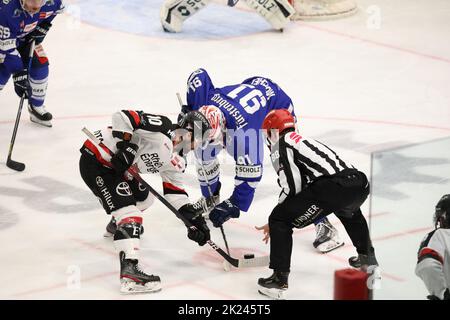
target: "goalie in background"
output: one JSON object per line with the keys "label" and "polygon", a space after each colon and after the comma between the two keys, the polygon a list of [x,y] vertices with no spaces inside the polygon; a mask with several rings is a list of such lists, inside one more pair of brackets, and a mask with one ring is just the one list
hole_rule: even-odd
{"label": "goalie in background", "polygon": [[[358,10],[357,5],[355,0],[269,0],[265,1],[249,0],[244,0],[245,3],[263,17],[274,29],[282,31],[284,27],[288,24],[290,20],[327,20],[345,17],[355,14]],[[181,32],[183,22],[201,9],[208,5],[211,0],[165,0],[160,12],[161,22],[164,30],[168,32]],[[228,6],[234,7],[239,0],[228,0]]]}
{"label": "goalie in background", "polygon": [[[160,18],[164,31],[177,33],[182,31],[182,26],[184,21],[208,5],[212,0],[165,0],[160,11]],[[267,0],[262,4],[257,0],[243,0],[248,6],[256,11],[260,15],[276,30],[282,31],[285,26],[290,22],[290,18],[295,14],[295,8],[286,0]],[[234,6],[237,2],[229,1],[229,6]]]}
{"label": "goalie in background", "polygon": [[416,275],[422,279],[430,294],[427,298],[431,300],[450,300],[450,294],[449,290],[450,286],[450,193],[441,197],[436,206],[434,216],[435,230],[427,234],[421,244],[418,254],[418,260],[415,271]]}

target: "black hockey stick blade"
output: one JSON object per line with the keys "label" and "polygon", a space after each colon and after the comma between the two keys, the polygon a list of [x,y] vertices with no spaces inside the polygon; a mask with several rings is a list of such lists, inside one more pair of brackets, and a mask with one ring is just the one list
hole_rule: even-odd
{"label": "black hockey stick blade", "polygon": [[229,7],[233,7],[237,4],[239,0],[228,0],[227,4]]}
{"label": "black hockey stick blade", "polygon": [[13,170],[21,172],[22,170],[23,172],[25,168],[25,164],[20,162],[15,161],[9,158],[8,157],[6,164],[6,166]]}

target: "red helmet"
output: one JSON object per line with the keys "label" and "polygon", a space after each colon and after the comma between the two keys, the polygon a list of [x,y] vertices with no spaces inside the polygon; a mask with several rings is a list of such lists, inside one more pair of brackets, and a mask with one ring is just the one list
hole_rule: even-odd
{"label": "red helmet", "polygon": [[[262,128],[267,136],[269,142],[273,144],[278,140],[279,134],[289,128],[295,128],[295,121],[294,117],[288,110],[284,109],[276,109],[278,110],[273,110],[268,113],[263,122]],[[276,131],[278,134],[272,136],[272,131]]]}

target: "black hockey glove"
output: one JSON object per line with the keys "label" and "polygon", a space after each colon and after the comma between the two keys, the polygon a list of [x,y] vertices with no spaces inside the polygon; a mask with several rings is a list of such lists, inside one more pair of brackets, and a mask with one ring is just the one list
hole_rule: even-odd
{"label": "black hockey glove", "polygon": [[118,174],[123,174],[132,164],[136,155],[139,146],[128,141],[121,141],[116,144],[118,149],[115,155],[111,159],[111,163]]}
{"label": "black hockey glove", "polygon": [[38,24],[36,28],[26,36],[26,41],[30,43],[34,40],[35,40],[35,45],[38,45],[43,42],[48,32],[52,25],[49,21],[44,21],[39,24]]}
{"label": "black hockey glove", "polygon": [[201,215],[201,211],[195,209],[192,204],[188,203],[190,204],[186,204],[179,209],[179,213],[183,215],[191,224],[195,226],[196,229],[194,230],[188,227],[188,238],[193,241],[197,242],[199,246],[204,246],[209,239],[210,241],[210,231],[207,225],[205,219]]}
{"label": "black hockey glove", "polygon": [[14,87],[16,94],[20,97],[22,97],[25,93],[28,98],[30,94],[30,86],[28,78],[28,71],[29,70],[25,69],[23,70],[18,72],[13,75],[13,79]]}

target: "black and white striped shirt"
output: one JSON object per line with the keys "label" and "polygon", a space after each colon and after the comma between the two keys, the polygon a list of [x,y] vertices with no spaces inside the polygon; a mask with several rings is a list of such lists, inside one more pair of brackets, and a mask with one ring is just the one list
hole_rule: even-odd
{"label": "black and white striped shirt", "polygon": [[279,177],[278,182],[282,190],[278,203],[282,203],[288,196],[292,196],[298,193],[308,184],[320,177],[326,175],[333,175],[345,169],[354,169],[352,165],[342,160],[334,151],[324,144],[316,140],[303,137],[295,132],[290,132],[281,137],[278,143],[271,148],[271,156],[272,164]]}

